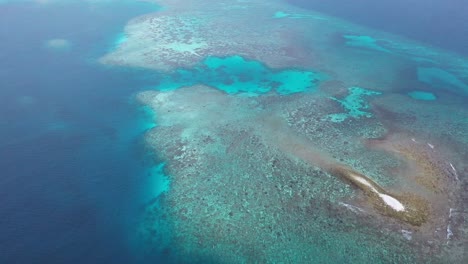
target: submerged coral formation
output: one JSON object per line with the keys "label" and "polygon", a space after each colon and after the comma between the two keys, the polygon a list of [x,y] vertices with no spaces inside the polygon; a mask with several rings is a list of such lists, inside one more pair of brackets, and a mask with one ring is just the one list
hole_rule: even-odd
{"label": "submerged coral formation", "polygon": [[439,68],[433,67],[419,67],[417,72],[419,81],[426,83],[437,88],[440,87],[440,89],[446,89],[455,93],[461,94],[467,97],[468,93],[468,84],[459,79],[457,76],[450,72]]}
{"label": "submerged coral formation", "polygon": [[436,100],[437,98],[433,93],[420,91],[413,91],[408,93],[408,95],[412,98],[417,100],[430,101]]}
{"label": "submerged coral formation", "polygon": [[[425,145],[410,149],[426,158],[412,159],[401,149],[396,148],[404,143],[392,140],[373,140],[369,142],[368,153],[361,153],[363,158],[374,160],[375,169],[368,167],[366,174],[373,175],[378,167],[393,166],[387,153],[395,153],[406,162],[396,174],[397,182],[395,187],[382,187],[371,178],[336,160],[332,153],[326,153],[305,137],[301,136],[304,132],[289,126],[282,116],[289,107],[300,107],[301,101],[296,100],[268,103],[278,95],[258,97],[242,97],[225,94],[212,88],[197,86],[172,91],[160,92],[146,92],[139,95],[140,100],[162,115],[157,118],[158,125],[147,137],[148,143],[156,149],[167,163],[166,173],[171,177],[171,189],[164,197],[171,206],[164,209],[177,233],[185,235],[178,238],[176,247],[187,255],[197,252],[233,262],[261,259],[267,261],[282,259],[278,254],[284,255],[297,244],[313,245],[314,249],[301,248],[292,259],[300,261],[322,247],[312,241],[319,238],[316,232],[337,219],[348,223],[344,226],[331,225],[330,235],[338,237],[348,247],[354,245],[364,234],[381,232],[378,226],[385,225],[389,232],[380,233],[378,237],[385,236],[389,241],[376,243],[396,254],[386,257],[391,260],[406,256],[411,260],[411,250],[406,253],[397,248],[400,244],[398,231],[402,228],[413,230],[412,241],[419,241],[439,239],[441,245],[445,244],[445,234],[439,237],[431,232],[436,228],[445,228],[448,223],[444,212],[452,206],[447,190],[442,192],[433,190],[417,179],[432,169],[435,173],[426,177],[450,177],[447,171],[443,172],[444,163],[434,163],[434,159],[441,160],[437,155],[426,156],[422,151]],[[375,159],[374,149],[385,149],[387,158],[383,160]],[[303,103],[320,98],[319,94],[307,94]],[[326,217],[316,222],[307,221],[308,217],[318,217]],[[449,187],[451,182],[443,180],[438,185]],[[154,224],[152,219],[144,225],[151,229]],[[356,221],[365,221],[366,225],[360,228]],[[345,233],[351,226],[357,233]],[[342,207],[338,201],[346,201],[347,207]],[[342,212],[351,206],[359,209]],[[275,242],[269,241],[272,235],[276,238]],[[152,238],[158,241],[160,233]],[[373,238],[366,236],[367,241],[371,242]],[[149,215],[153,215],[153,209],[149,209]],[[234,243],[240,239],[246,243]],[[193,229],[193,225],[204,228]],[[334,245],[338,251],[341,245]],[[390,219],[401,220],[396,223]],[[254,246],[255,252],[249,252]]]}
{"label": "submerged coral formation", "polygon": [[[283,258],[288,255],[291,261],[302,262],[324,249],[320,242],[333,238],[344,241],[334,249],[342,253],[351,245],[357,246],[370,231],[368,226],[358,227],[356,215],[352,212],[344,211],[337,202],[351,195],[353,191],[345,182],[329,175],[318,166],[327,162],[326,154],[316,155],[314,148],[299,136],[294,136],[279,118],[270,118],[273,109],[263,110],[259,107],[257,98],[228,96],[212,88],[199,86],[164,92],[146,92],[139,95],[140,100],[151,105],[157,112],[166,113],[158,117],[159,125],[147,136],[148,143],[156,148],[167,162],[166,172],[171,176],[171,189],[165,196],[165,200],[172,205],[164,210],[170,219],[176,234],[184,234],[177,238],[177,244],[170,246],[182,255],[200,254],[229,262],[287,260]],[[400,243],[398,235],[390,232],[383,235],[388,242],[381,245],[371,238],[367,239],[366,247],[379,251],[378,247],[393,248],[391,258],[398,258],[398,251],[402,258],[411,256],[394,247]],[[151,230],[155,224],[150,216],[146,224]],[[363,255],[355,255],[355,261],[363,261]],[[156,243],[160,234],[157,230],[154,238]],[[160,214],[150,209],[149,215]],[[330,215],[341,215],[336,220]],[[319,231],[325,228],[329,230],[325,233]],[[312,162],[303,158],[312,157]]]}
{"label": "submerged coral formation", "polygon": [[363,35],[359,36],[353,35],[345,35],[343,36],[346,40],[346,45],[353,47],[355,47],[384,52],[390,52],[389,50],[377,44],[377,40],[369,36],[365,36]]}
{"label": "submerged coral formation", "polygon": [[170,178],[170,187],[149,205],[140,231],[145,240],[145,249],[166,253],[174,262],[273,263],[381,263],[424,263],[444,260],[459,261],[463,258],[465,206],[468,196],[461,191],[467,182],[468,136],[466,97],[466,74],[468,62],[452,54],[421,45],[400,37],[361,27],[320,14],[295,8],[280,0],[269,1],[259,0],[226,2],[162,0],[163,11],[133,19],[125,28],[126,39],[114,50],[101,58],[101,63],[153,69],[160,77],[151,90],[137,94],[138,101],[154,110],[156,126],[146,134],[145,142],[165,164],[164,173]]}
{"label": "submerged coral formation", "polygon": [[332,97],[330,98],[340,103],[347,112],[348,113],[342,113],[332,114],[328,115],[326,119],[328,119],[333,122],[342,122],[349,118],[371,117],[373,114],[363,111],[370,107],[362,98],[363,96],[378,95],[382,93],[364,89],[359,87],[352,87],[347,90],[351,93],[342,100]]}

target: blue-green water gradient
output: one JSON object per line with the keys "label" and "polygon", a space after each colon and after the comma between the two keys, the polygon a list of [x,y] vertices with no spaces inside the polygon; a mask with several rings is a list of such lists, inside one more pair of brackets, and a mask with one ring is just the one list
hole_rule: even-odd
{"label": "blue-green water gradient", "polygon": [[[136,16],[157,10],[158,6],[136,1],[112,1],[107,4],[91,4],[85,1],[67,1],[56,4],[40,4],[14,1],[0,6],[0,201],[0,263],[131,263],[135,258],[131,244],[133,229],[146,201],[152,197],[147,182],[155,182],[147,172],[154,165],[141,143],[143,132],[153,125],[150,117],[131,100],[132,94],[154,82],[150,73],[140,70],[107,68],[97,63],[96,59],[107,52],[112,47],[128,20]],[[67,47],[52,47],[48,44],[50,39],[64,39]]]}

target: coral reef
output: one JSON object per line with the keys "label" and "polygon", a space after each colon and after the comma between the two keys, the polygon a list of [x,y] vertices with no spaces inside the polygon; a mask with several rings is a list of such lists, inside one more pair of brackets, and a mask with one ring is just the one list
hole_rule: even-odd
{"label": "coral reef", "polygon": [[[410,156],[396,146],[407,146],[408,137],[388,137],[368,141],[363,152],[359,144],[345,144],[343,149],[362,152],[359,160],[369,160],[374,164],[362,173],[357,172],[358,164],[339,160],[333,153],[344,152],[334,143],[324,148],[309,139],[305,128],[324,123],[320,121],[308,123],[302,128],[289,125],[287,115],[288,109],[304,107],[322,96],[316,93],[293,96],[288,100],[274,101],[279,95],[266,95],[259,97],[245,97],[227,94],[213,88],[194,86],[166,92],[148,91],[138,95],[139,100],[161,114],[156,117],[158,125],[147,136],[147,142],[157,150],[163,160],[167,161],[165,172],[171,177],[171,190],[165,195],[164,212],[174,233],[179,234],[170,245],[175,254],[192,258],[195,253],[201,262],[206,259],[224,260],[229,263],[277,260],[299,262],[310,260],[328,262],[324,259],[310,257],[332,250],[319,243],[336,239],[342,242],[333,243],[333,252],[360,248],[358,241],[367,241],[365,245],[372,253],[366,254],[364,259],[410,262],[415,261],[414,256],[424,258],[423,250],[432,258],[446,243],[447,212],[454,204],[446,191],[435,191],[418,181],[419,173],[429,169],[445,173],[436,177],[450,177],[439,162],[443,154],[426,156],[423,151],[427,145],[408,146],[414,155]],[[396,179],[392,184],[378,185],[374,175],[382,168],[395,166],[399,169],[390,173]],[[147,228],[152,229],[157,223],[150,219],[162,213],[150,207],[148,211]],[[319,117],[327,112],[318,104],[317,108],[309,110]],[[450,189],[452,182],[444,180],[438,183],[442,190]],[[160,234],[147,235],[156,249]],[[401,230],[410,230],[412,236],[409,240],[402,235]],[[351,257],[355,261],[363,261],[364,254]],[[392,254],[382,257],[378,253],[385,249]],[[400,163],[394,164],[393,154]],[[383,153],[382,160],[376,153]],[[419,160],[412,159],[418,153]]]}
{"label": "coral reef", "polygon": [[467,188],[468,133],[465,83],[468,62],[456,55],[419,44],[400,37],[362,27],[320,14],[295,8],[282,1],[199,1],[161,0],[163,11],[133,19],[125,28],[126,40],[100,59],[102,63],[154,69],[160,77],[153,90],[137,94],[138,101],[154,110],[157,125],[146,134],[146,143],[165,163],[164,172],[170,179],[170,188],[147,208],[147,218],[141,226],[146,248],[172,256],[175,262],[272,263],[330,263],[345,262],[428,263],[448,259],[459,262],[463,257],[466,203],[468,199]]}

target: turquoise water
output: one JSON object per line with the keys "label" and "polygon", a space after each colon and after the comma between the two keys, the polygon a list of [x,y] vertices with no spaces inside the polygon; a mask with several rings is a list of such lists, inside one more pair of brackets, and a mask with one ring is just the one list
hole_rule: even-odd
{"label": "turquoise water", "polygon": [[373,115],[365,110],[369,108],[369,104],[367,102],[363,97],[372,96],[383,94],[381,92],[373,91],[365,89],[358,87],[352,87],[348,89],[349,93],[346,97],[342,99],[338,99],[333,97],[331,98],[339,103],[344,109],[347,113],[343,113],[329,114],[326,118],[333,122],[338,123],[342,122],[349,118],[358,119],[364,117],[368,118]]}
{"label": "turquoise water", "polygon": [[255,96],[273,91],[281,95],[285,95],[307,91],[311,92],[315,90],[321,81],[326,80],[326,75],[310,71],[289,69],[285,70],[276,70],[270,69],[258,61],[250,61],[240,56],[225,57],[227,58],[212,57],[208,57],[192,69],[179,69],[174,74],[162,77],[162,80],[155,89],[162,90],[169,90],[199,84],[215,87],[229,94],[243,93]]}

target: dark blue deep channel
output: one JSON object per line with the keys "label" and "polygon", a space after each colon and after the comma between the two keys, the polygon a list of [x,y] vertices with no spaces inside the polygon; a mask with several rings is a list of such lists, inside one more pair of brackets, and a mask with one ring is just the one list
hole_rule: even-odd
{"label": "dark blue deep channel", "polygon": [[[150,198],[143,190],[148,176],[145,172],[152,164],[141,143],[143,133],[151,121],[129,98],[137,91],[152,83],[150,73],[137,70],[107,68],[97,63],[96,59],[109,50],[128,20],[136,16],[157,10],[157,6],[135,1],[111,1],[107,4],[91,4],[87,1],[66,1],[62,4],[37,4],[30,2],[15,2],[0,5],[0,263],[130,263],[136,260],[132,245],[132,233],[145,202]],[[61,38],[68,40],[66,47],[54,48],[46,47],[47,40]]]}

